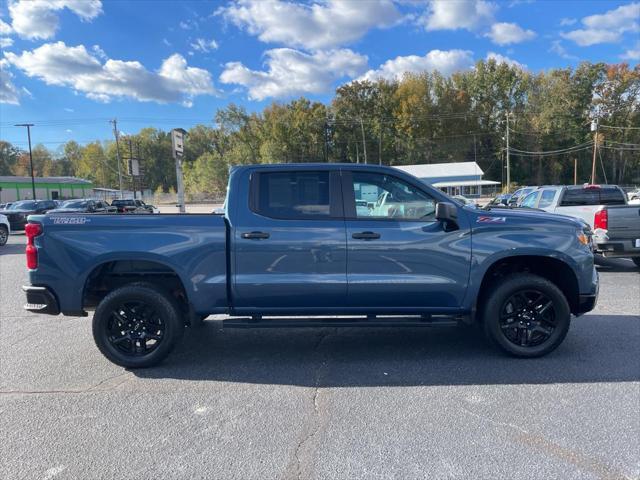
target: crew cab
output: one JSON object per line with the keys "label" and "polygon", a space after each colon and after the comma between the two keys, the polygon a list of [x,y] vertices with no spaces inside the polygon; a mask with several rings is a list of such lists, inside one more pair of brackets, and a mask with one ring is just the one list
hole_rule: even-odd
{"label": "crew cab", "polygon": [[113,200],[111,206],[116,208],[118,213],[159,213],[159,211],[156,207],[152,205],[148,205],[141,200],[135,199],[117,199]]}
{"label": "crew cab", "polygon": [[535,208],[554,213],[573,216],[582,220],[594,230],[593,243],[595,252],[606,257],[627,257],[632,259],[636,265],[640,267],[640,205],[628,205],[627,196],[620,187],[613,185],[587,185],[580,186],[544,186],[529,194],[522,202],[523,207]]}
{"label": "crew cab", "polygon": [[405,172],[389,167],[345,164],[242,165],[231,170],[224,215],[203,214],[115,215],[66,214],[29,217],[26,251],[30,285],[25,286],[27,311],[82,316],[93,310],[93,336],[100,351],[114,363],[131,368],[155,365],[171,351],[187,325],[195,328],[209,314],[229,314],[224,327],[407,326],[414,327],[479,322],[490,340],[509,353],[521,357],[536,357],[554,350],[566,336],[572,315],[581,315],[595,307],[599,280],[594,268],[589,233],[574,219],[534,211],[528,212],[506,209],[484,211],[464,206]]}

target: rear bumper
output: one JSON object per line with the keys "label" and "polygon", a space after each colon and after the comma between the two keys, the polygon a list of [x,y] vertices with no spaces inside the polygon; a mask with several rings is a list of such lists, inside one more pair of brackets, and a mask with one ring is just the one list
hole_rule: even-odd
{"label": "rear bumper", "polygon": [[43,314],[57,315],[61,312],[55,295],[46,287],[34,286],[23,286],[22,289],[26,294],[27,302],[24,306],[24,309],[31,312]]}

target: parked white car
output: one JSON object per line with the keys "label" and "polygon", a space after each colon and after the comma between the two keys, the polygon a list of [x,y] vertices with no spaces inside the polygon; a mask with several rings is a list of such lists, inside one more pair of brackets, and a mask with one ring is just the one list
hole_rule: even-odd
{"label": "parked white car", "polygon": [[4,246],[7,242],[9,237],[10,231],[10,225],[8,220],[5,215],[0,214],[0,246]]}

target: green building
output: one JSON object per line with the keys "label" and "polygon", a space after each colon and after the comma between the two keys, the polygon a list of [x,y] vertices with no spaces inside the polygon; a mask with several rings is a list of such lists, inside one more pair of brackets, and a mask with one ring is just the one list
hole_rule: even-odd
{"label": "green building", "polygon": [[[87,180],[73,177],[35,177],[36,197],[41,200],[46,199],[51,200],[73,198],[83,198],[92,196],[93,183]],[[27,176],[0,176],[0,203],[4,203],[33,198],[31,177]]]}

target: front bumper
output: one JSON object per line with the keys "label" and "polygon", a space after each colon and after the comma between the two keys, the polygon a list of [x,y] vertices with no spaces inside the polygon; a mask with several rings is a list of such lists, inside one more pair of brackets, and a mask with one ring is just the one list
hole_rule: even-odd
{"label": "front bumper", "polygon": [[57,315],[61,312],[55,295],[46,287],[36,286],[23,286],[22,289],[26,293],[27,301],[23,308],[28,311],[35,313]]}
{"label": "front bumper", "polygon": [[576,312],[573,313],[578,316],[588,312],[594,309],[597,302],[598,297],[599,293],[599,277],[598,273],[594,267],[593,282],[592,284],[594,287],[592,291],[595,293],[583,294],[578,295],[578,303]]}

